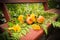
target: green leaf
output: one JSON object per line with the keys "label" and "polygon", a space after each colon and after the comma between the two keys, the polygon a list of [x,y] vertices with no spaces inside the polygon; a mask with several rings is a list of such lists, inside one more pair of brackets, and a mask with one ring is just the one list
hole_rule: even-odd
{"label": "green leaf", "polygon": [[29,29],[27,28],[24,29],[28,32],[29,32]]}
{"label": "green leaf", "polygon": [[47,30],[48,32],[47,27],[45,24],[42,24],[42,27],[46,34],[47,35],[48,33]]}
{"label": "green leaf", "polygon": [[27,25],[27,28],[31,29],[33,27],[31,25]]}
{"label": "green leaf", "polygon": [[60,27],[60,22],[56,21],[52,23],[53,27]]}
{"label": "green leaf", "polygon": [[24,35],[26,35],[26,31],[24,30],[23,30],[20,32]]}
{"label": "green leaf", "polygon": [[26,35],[27,31],[26,33],[26,30],[22,30],[21,34],[22,33],[24,35]]}
{"label": "green leaf", "polygon": [[9,27],[12,27],[14,24],[12,22],[8,22]]}

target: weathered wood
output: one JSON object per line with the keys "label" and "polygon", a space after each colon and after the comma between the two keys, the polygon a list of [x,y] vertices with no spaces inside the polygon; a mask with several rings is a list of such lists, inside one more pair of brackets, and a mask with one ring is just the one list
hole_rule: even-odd
{"label": "weathered wood", "polygon": [[0,27],[0,32],[1,30],[3,34],[4,31],[7,31],[3,29],[8,28],[8,23],[3,23],[5,24],[1,24]]}
{"label": "weathered wood", "polygon": [[48,10],[48,3],[46,2],[43,3],[44,9],[45,11]]}
{"label": "weathered wood", "polygon": [[0,3],[24,3],[29,2],[27,3],[32,2],[46,2],[46,0],[0,0]]}
{"label": "weathered wood", "polygon": [[2,9],[4,15],[7,22],[10,20],[10,16],[7,8],[5,4],[1,3],[0,6]]}
{"label": "weathered wood", "polygon": [[56,13],[60,15],[60,9],[51,9],[46,11],[49,12]]}
{"label": "weathered wood", "polygon": [[1,24],[0,26],[2,29],[7,28],[8,28],[8,23],[3,23],[5,24]]}

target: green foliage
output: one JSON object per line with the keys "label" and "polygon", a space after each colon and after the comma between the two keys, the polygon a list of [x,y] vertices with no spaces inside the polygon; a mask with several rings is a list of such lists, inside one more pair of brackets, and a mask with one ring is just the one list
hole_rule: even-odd
{"label": "green foliage", "polygon": [[[20,24],[21,30],[20,32],[9,31],[11,32],[11,39],[14,40],[19,40],[19,38],[26,35],[26,33],[28,33],[30,28],[32,28],[31,25],[27,25],[25,22],[24,24]],[[16,24],[12,24],[11,22],[8,22],[10,28],[11,27]],[[18,23],[17,22],[17,24],[18,24]]]}
{"label": "green foliage", "polygon": [[53,23],[53,27],[60,27],[60,22],[53,22],[52,25]]}
{"label": "green foliage", "polygon": [[25,15],[28,14],[32,13],[36,13],[36,11],[44,10],[43,9],[43,5],[40,3],[30,3],[32,4],[28,3],[29,4],[25,3],[27,4],[7,4],[7,6],[9,10],[11,17],[12,18],[19,16],[21,14]]}
{"label": "green foliage", "polygon": [[[48,0],[48,4],[49,8],[56,8],[60,9],[60,3],[55,1],[56,0]],[[58,4],[59,7],[57,7]]]}
{"label": "green foliage", "polygon": [[45,21],[41,26],[44,30],[47,36],[48,32],[46,31],[48,31],[47,28],[47,23],[54,23],[54,22],[53,18],[56,17],[57,17],[59,16],[55,13],[53,13],[41,11],[39,15],[41,15],[45,17]]}
{"label": "green foliage", "polygon": [[45,24],[43,24],[41,25],[43,29],[47,36],[48,32],[46,31],[48,31],[47,29],[47,25]]}
{"label": "green foliage", "polygon": [[[29,32],[29,28],[32,28],[31,25],[26,24],[28,23],[20,24],[21,23],[17,22],[17,18],[15,22],[15,20],[13,17],[14,21],[12,25],[12,22],[8,22],[8,23],[10,26],[11,27],[14,25],[19,23],[19,24],[22,29],[20,32],[15,32],[17,33],[13,32],[12,33],[12,37],[16,40],[17,40],[22,36],[26,35],[27,32]],[[46,25],[49,21],[49,23],[53,22],[52,18],[53,20],[53,17],[57,17],[57,14],[53,13],[52,13],[41,11],[38,12],[38,11],[35,13],[37,17],[40,16],[40,15],[45,17],[45,22],[42,24],[40,24],[38,25],[41,25],[41,29],[42,27],[47,35],[48,34],[47,29],[47,25]],[[37,24],[39,23],[34,23]],[[19,35],[18,36],[18,34],[19,34]],[[16,35],[17,35],[17,36],[16,37]]]}
{"label": "green foliage", "polygon": [[57,21],[53,21],[52,23],[53,27],[59,27],[60,29],[60,14],[57,19]]}
{"label": "green foliage", "polygon": [[[47,25],[46,25],[49,21],[51,23],[53,21],[52,18],[57,16],[57,14],[46,12],[43,11],[43,5],[39,3],[34,3],[30,4],[7,4],[11,17],[11,21],[12,19],[13,21],[8,22],[10,28],[11,27],[16,24],[18,23],[21,27],[23,29],[19,32],[12,32],[12,38],[10,39],[15,40],[19,40],[20,37],[26,35],[27,32],[29,32],[29,28],[32,28],[31,25],[29,25],[25,23],[23,24],[19,23],[19,21],[17,19],[18,16],[22,14],[22,15],[26,16],[28,14],[34,13],[37,17],[41,15],[41,16],[45,17],[45,22],[42,24],[38,24],[41,25],[41,26],[44,30],[46,34],[48,34],[47,31]],[[35,23],[37,24],[39,23]]]}
{"label": "green foliage", "polygon": [[11,40],[10,37],[9,33],[6,31],[4,33],[0,33],[0,40]]}

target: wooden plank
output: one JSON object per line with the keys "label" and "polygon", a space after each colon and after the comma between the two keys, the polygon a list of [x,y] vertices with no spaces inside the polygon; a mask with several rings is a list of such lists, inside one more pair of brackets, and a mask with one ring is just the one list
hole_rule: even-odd
{"label": "wooden plank", "polygon": [[1,24],[0,26],[2,29],[7,28],[8,28],[8,23],[3,23],[5,24]]}
{"label": "wooden plank", "polygon": [[43,4],[44,8],[45,11],[49,9],[48,6],[48,2],[44,2]]}
{"label": "wooden plank", "polygon": [[46,0],[0,0],[0,3],[24,3],[29,2],[27,3],[32,2],[46,2]]}
{"label": "wooden plank", "polygon": [[60,9],[51,9],[46,12],[49,12],[56,13],[60,15]]}
{"label": "wooden plank", "polygon": [[[38,40],[39,36],[41,39],[41,37],[44,33],[44,31],[45,30],[41,29],[38,31],[31,29],[30,28],[30,32],[26,34],[26,36],[21,37],[20,40]],[[51,23],[49,23],[48,22],[47,27],[50,27]]]}
{"label": "wooden plank", "polygon": [[0,4],[0,6],[2,9],[4,15],[7,22],[10,20],[10,16],[7,8],[5,4],[1,3],[3,4]]}
{"label": "wooden plank", "polygon": [[44,32],[43,29],[41,29],[38,31],[36,31],[32,29],[29,30],[31,31],[27,34],[26,35],[26,36],[21,37],[20,40],[36,40],[37,37],[38,39],[38,37],[43,35]]}

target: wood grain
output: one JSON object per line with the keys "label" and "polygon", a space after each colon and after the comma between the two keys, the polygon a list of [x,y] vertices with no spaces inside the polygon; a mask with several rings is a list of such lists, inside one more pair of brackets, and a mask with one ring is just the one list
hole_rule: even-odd
{"label": "wood grain", "polygon": [[35,2],[47,2],[47,0],[0,0],[0,3],[27,3],[32,2],[30,3]]}

